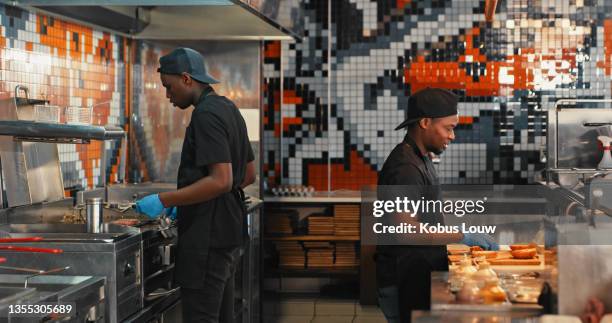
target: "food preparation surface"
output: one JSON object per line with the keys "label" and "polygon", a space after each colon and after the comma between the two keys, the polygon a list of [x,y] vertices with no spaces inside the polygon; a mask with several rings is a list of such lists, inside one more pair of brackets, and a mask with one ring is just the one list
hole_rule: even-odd
{"label": "food preparation surface", "polygon": [[457,263],[466,256],[472,259],[477,257],[481,257],[491,264],[491,266],[495,271],[504,272],[545,271],[545,263],[544,255],[538,254],[530,259],[517,259],[512,256],[510,246],[506,245],[501,245],[499,251],[482,251],[470,252],[470,248],[467,246],[459,244],[452,244],[447,246],[448,254],[448,258],[451,263]]}
{"label": "food preparation surface", "polygon": [[541,313],[542,307],[536,304],[508,303],[494,304],[460,304],[455,301],[455,296],[453,295],[448,287],[448,272],[432,272],[431,277],[431,311],[479,312],[496,312],[507,313],[509,312],[520,313],[528,315],[537,315]]}

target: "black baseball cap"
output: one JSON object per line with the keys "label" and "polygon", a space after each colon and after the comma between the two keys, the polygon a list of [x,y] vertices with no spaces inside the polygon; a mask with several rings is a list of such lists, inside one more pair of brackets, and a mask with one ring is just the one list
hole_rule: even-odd
{"label": "black baseball cap", "polygon": [[457,108],[458,100],[456,95],[449,91],[444,89],[427,87],[411,95],[408,102],[408,110],[406,120],[396,127],[395,130],[401,129],[424,118],[438,118],[450,116],[457,114]]}
{"label": "black baseball cap", "polygon": [[160,57],[159,61],[160,65],[157,71],[164,74],[172,74],[179,75],[184,72],[188,73],[192,78],[202,83],[213,84],[219,83],[220,82],[208,74],[204,63],[204,59],[200,53],[192,49],[181,47],[182,48],[177,48],[167,55]]}

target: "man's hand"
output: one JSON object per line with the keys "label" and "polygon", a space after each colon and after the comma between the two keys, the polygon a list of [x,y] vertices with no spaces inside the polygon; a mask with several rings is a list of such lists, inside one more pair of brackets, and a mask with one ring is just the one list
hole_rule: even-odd
{"label": "man's hand", "polygon": [[160,199],[158,194],[153,194],[145,197],[141,199],[136,202],[136,212],[144,214],[150,218],[153,219],[157,218],[165,209]]}
{"label": "man's hand", "polygon": [[464,233],[464,236],[460,243],[465,244],[469,246],[479,246],[486,250],[499,250],[499,246],[491,236],[486,234],[476,233]]}

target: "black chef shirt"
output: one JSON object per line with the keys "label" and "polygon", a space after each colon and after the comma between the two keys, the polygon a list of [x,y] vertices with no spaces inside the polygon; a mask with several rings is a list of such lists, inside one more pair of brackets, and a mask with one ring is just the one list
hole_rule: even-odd
{"label": "black chef shirt", "polygon": [[209,175],[209,165],[217,163],[231,163],[233,178],[232,191],[221,195],[211,200],[196,204],[178,207],[178,227],[179,235],[176,280],[182,285],[188,284],[192,288],[198,288],[203,281],[202,273],[206,268],[206,261],[209,248],[224,248],[242,245],[246,226],[243,202],[238,193],[239,187],[245,176],[247,163],[254,160],[254,155],[248,139],[245,121],[236,106],[229,99],[218,95],[209,87],[201,95],[192,113],[190,123],[186,130],[178,173],[177,185],[179,189],[189,185]]}
{"label": "black chef shirt", "polygon": [[[429,156],[423,154],[410,136],[406,135],[403,141],[395,147],[387,158],[378,176],[378,185],[386,186],[379,191],[379,199],[388,200],[395,199],[395,195],[417,200],[422,197],[426,200],[437,200],[441,198],[438,175]],[[396,284],[398,267],[392,264],[396,262],[396,257],[402,256],[428,262],[432,268],[439,270],[446,270],[446,246],[410,245],[378,245],[377,250],[377,275],[379,287],[383,287]],[[431,214],[419,214],[416,219],[421,222],[428,222],[432,224],[439,223],[443,224],[443,217],[441,213]],[[391,187],[398,187],[396,191]],[[384,260],[388,259],[388,266]],[[382,189],[386,192],[381,193]]]}

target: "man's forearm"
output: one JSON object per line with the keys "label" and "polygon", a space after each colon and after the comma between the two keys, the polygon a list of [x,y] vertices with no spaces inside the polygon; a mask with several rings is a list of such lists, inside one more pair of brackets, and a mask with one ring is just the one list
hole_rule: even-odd
{"label": "man's forearm", "polygon": [[190,205],[207,201],[215,198],[225,193],[229,192],[228,187],[224,185],[210,176],[207,176],[190,185],[175,191],[164,192],[159,194],[159,197],[165,207]]}

